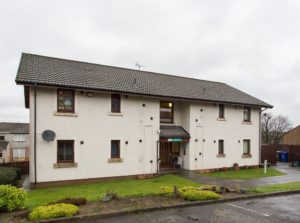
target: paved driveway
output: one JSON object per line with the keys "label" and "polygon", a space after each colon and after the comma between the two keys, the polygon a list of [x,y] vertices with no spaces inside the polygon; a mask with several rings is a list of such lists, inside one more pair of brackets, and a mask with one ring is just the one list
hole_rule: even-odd
{"label": "paved driveway", "polygon": [[171,223],[196,222],[207,223],[205,222],[214,223],[241,223],[239,222],[248,223],[275,223],[283,222],[287,223],[294,222],[300,222],[300,206],[294,204],[299,204],[300,195],[290,195],[288,196],[282,196],[259,199],[245,201],[241,201],[229,203],[224,203],[193,207],[158,211],[112,218],[87,221],[79,221],[82,222],[98,222],[115,223],[119,222],[126,223],[141,223],[145,222],[150,223]]}
{"label": "paved driveway", "polygon": [[285,183],[292,182],[300,181],[300,168],[294,168],[290,167],[286,164],[280,164],[276,166],[273,167],[275,168],[282,172],[286,173],[286,175],[281,176],[269,177],[252,179],[240,180],[229,180],[204,176],[199,175],[198,172],[194,171],[187,171],[183,170],[177,173],[177,174],[181,176],[189,179],[196,182],[207,184],[216,185],[220,185],[230,187],[238,187],[236,186],[243,188],[257,186],[275,184]]}

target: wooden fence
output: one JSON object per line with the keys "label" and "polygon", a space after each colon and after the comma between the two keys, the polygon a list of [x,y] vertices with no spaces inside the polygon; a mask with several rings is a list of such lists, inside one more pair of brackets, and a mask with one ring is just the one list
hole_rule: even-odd
{"label": "wooden fence", "polygon": [[20,169],[23,176],[24,175],[28,175],[29,173],[29,161],[17,161],[19,162],[14,162],[2,163],[1,162],[0,167],[15,167]]}
{"label": "wooden fence", "polygon": [[288,152],[288,162],[300,161],[300,145],[294,145],[281,144],[277,145],[262,145],[261,152],[261,162],[262,164],[264,160],[268,160],[268,163],[275,164],[276,164],[277,160],[277,151],[284,151]]}

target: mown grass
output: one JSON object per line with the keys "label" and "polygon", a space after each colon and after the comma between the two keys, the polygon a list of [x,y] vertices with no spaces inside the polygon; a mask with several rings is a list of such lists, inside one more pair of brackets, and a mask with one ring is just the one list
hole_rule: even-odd
{"label": "mown grass", "polygon": [[201,173],[200,175],[208,176],[217,178],[228,179],[249,179],[266,177],[277,176],[286,175],[274,168],[268,168],[267,170],[267,174],[264,174],[264,169],[262,168],[255,168],[257,169],[252,169],[236,170],[224,171],[220,172],[206,173]]}
{"label": "mown grass", "polygon": [[196,183],[184,178],[170,174],[155,178],[139,180],[137,179],[129,179],[113,180],[105,182],[77,185],[60,187],[56,187],[40,189],[36,189],[29,192],[29,197],[25,204],[26,207],[31,209],[38,206],[47,204],[52,201],[54,201],[68,197],[83,197],[88,199],[88,201],[94,201],[100,198],[105,194],[107,190],[111,190],[117,193],[120,197],[143,196],[152,195],[156,194],[161,187],[167,186],[171,186],[175,185],[179,187],[190,186],[200,186],[203,184]]}
{"label": "mown grass", "polygon": [[300,190],[300,182],[290,182],[292,183],[276,184],[270,185],[260,186],[249,188],[248,189],[251,193],[260,194],[266,193],[279,192],[285,191]]}

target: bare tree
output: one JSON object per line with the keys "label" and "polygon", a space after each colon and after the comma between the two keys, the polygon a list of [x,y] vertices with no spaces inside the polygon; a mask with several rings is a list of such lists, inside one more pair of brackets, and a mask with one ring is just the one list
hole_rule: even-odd
{"label": "bare tree", "polygon": [[288,118],[280,115],[276,116],[271,113],[263,113],[262,116],[261,125],[262,143],[265,144],[277,144],[281,143],[283,134],[291,129],[291,124]]}

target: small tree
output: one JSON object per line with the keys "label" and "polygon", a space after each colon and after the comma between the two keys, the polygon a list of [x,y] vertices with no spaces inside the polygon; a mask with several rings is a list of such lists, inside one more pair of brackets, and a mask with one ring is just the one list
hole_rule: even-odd
{"label": "small tree", "polygon": [[276,116],[271,113],[263,113],[262,116],[261,125],[262,143],[265,144],[277,144],[281,143],[284,133],[290,130],[291,128],[291,124],[288,118],[284,116],[278,115]]}

